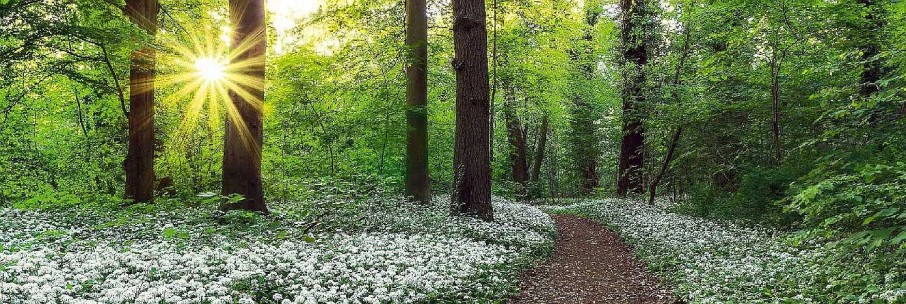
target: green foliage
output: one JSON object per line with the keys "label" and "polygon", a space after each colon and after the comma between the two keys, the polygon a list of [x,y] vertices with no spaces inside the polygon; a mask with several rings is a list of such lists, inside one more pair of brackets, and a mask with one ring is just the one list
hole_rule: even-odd
{"label": "green foliage", "polygon": [[906,189],[906,165],[901,161],[892,166],[869,164],[863,165],[847,173],[835,174],[800,189],[789,208],[803,214],[808,225],[827,232],[840,231],[848,233],[841,243],[859,248],[864,247],[868,252],[875,249],[894,250],[901,254],[906,247],[906,208],[904,204]]}

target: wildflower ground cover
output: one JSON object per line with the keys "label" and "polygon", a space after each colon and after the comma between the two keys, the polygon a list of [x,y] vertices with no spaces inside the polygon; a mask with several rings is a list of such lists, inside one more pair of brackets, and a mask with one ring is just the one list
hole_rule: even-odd
{"label": "wildflower ground cover", "polygon": [[623,238],[635,247],[636,254],[674,285],[677,295],[692,303],[906,303],[906,273],[903,261],[882,261],[871,255],[851,252],[831,245],[828,241],[813,240],[798,243],[793,234],[764,228],[745,227],[731,223],[719,222],[673,213],[664,209],[626,200],[606,199],[579,203],[567,206],[545,207],[550,212],[576,214],[604,223],[620,233]]}
{"label": "wildflower ground cover", "polygon": [[[171,208],[139,204],[119,211],[100,208],[64,208],[59,211],[26,209],[13,207],[0,208],[0,303],[355,303],[488,302],[503,299],[516,290],[515,273],[550,252],[555,232],[552,219],[536,208],[499,199],[494,200],[496,222],[488,223],[477,220],[447,216],[446,200],[438,197],[436,205],[419,207],[397,200],[374,200],[358,204],[355,209],[330,204],[313,209],[310,203],[274,204],[271,216],[240,212],[220,213],[210,206],[182,206]],[[311,210],[342,210],[317,213]]]}

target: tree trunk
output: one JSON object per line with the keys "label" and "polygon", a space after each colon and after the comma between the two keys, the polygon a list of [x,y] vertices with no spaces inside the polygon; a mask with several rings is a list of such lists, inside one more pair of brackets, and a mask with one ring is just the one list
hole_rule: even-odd
{"label": "tree trunk", "polygon": [[783,152],[781,139],[780,138],[780,86],[779,77],[782,57],[778,59],[775,53],[772,57],[770,64],[771,72],[771,86],[772,116],[771,120],[772,134],[772,139],[774,147],[774,161],[779,165],[782,161]]}
{"label": "tree trunk", "polygon": [[531,181],[536,184],[540,179],[542,165],[544,158],[547,141],[547,137],[549,132],[549,118],[546,114],[542,119],[542,123],[539,129],[538,138],[531,174]]}
{"label": "tree trunk", "polygon": [[485,0],[453,0],[454,25],[453,25],[455,57],[452,64],[456,72],[457,87],[455,143],[454,150],[454,184],[451,208],[453,214],[471,215],[489,221],[493,221],[493,213],[491,203],[491,170],[489,154],[490,145],[489,136],[490,115],[486,17]]}
{"label": "tree trunk", "polygon": [[649,29],[643,24],[651,20],[644,0],[621,0],[622,18],[621,38],[623,46],[623,57],[624,61],[623,74],[622,105],[623,121],[621,147],[618,173],[617,192],[619,196],[625,196],[630,192],[638,194],[644,193],[645,189],[643,182],[645,131],[642,120],[644,112],[639,108],[645,103],[643,87],[646,80],[645,67],[648,61],[647,39]]}
{"label": "tree trunk", "polygon": [[[131,56],[130,71],[130,95],[129,99],[130,109],[127,116],[129,128],[128,150],[124,166],[126,173],[126,182],[125,197],[135,202],[153,202],[155,177],[154,166],[154,104],[156,51],[149,47],[133,52]],[[155,35],[157,30],[157,18],[160,6],[156,0],[129,0],[126,4],[125,12],[132,22],[136,24],[150,35]]]}
{"label": "tree trunk", "polygon": [[678,127],[674,133],[668,148],[667,154],[662,165],[660,170],[658,174],[655,178],[650,185],[649,190],[649,198],[648,203],[653,205],[655,199],[657,188],[661,180],[669,167],[671,161],[672,161],[678,141],[684,128]]}
{"label": "tree trunk", "polygon": [[406,114],[408,127],[407,138],[407,166],[405,186],[405,195],[420,203],[429,203],[431,199],[429,184],[428,159],[428,144],[427,87],[427,76],[428,44],[426,0],[406,0],[407,17],[406,44],[410,51],[410,60],[406,70],[407,80],[407,109]]}
{"label": "tree trunk", "polygon": [[513,180],[520,189],[517,191],[520,196],[524,196],[529,178],[528,173],[528,158],[526,136],[523,125],[517,113],[514,105],[515,101],[515,90],[509,87],[506,91],[507,95],[505,99],[504,110],[504,117],[506,122],[507,128],[508,141],[510,145],[510,155],[509,155]]}
{"label": "tree trunk", "polygon": [[[580,180],[579,191],[581,195],[591,195],[599,185],[599,177],[597,173],[597,166],[599,154],[598,133],[594,121],[599,119],[593,105],[586,100],[581,94],[574,93],[574,105],[572,109],[571,132],[570,140]],[[596,60],[593,53],[593,39],[592,30],[597,24],[600,14],[594,9],[586,9],[586,16],[587,29],[583,38],[585,42],[581,49],[573,51],[571,55],[573,61],[577,62],[581,79],[588,81],[594,79],[594,72],[596,68]]]}
{"label": "tree trunk", "polygon": [[263,136],[262,114],[261,110],[264,102],[264,82],[266,49],[265,0],[230,0],[231,23],[235,26],[231,44],[234,48],[242,47],[237,54],[230,59],[230,65],[236,67],[229,71],[252,81],[235,84],[244,92],[229,90],[230,102],[225,127],[225,141],[224,145],[222,195],[238,194],[244,196],[241,202],[225,204],[222,208],[226,210],[238,209],[268,213],[263,195],[261,175],[261,156]]}
{"label": "tree trunk", "polygon": [[863,65],[863,69],[861,76],[860,95],[866,98],[870,97],[881,90],[878,83],[882,76],[882,65],[881,61],[878,57],[880,53],[879,39],[878,34],[882,29],[884,25],[884,19],[879,15],[880,5],[878,0],[857,0],[860,4],[864,5],[867,11],[865,18],[867,22],[867,26],[862,32],[864,41],[861,46]]}
{"label": "tree trunk", "polygon": [[494,152],[494,132],[496,125],[496,98],[498,86],[498,40],[498,0],[493,0],[493,14],[492,19],[493,19],[492,62],[492,83],[490,97],[490,122],[489,137],[490,160],[493,164],[495,155]]}
{"label": "tree trunk", "polygon": [[[649,204],[653,206],[659,184],[669,167],[674,155],[675,150],[683,130],[683,128],[680,124],[676,129],[669,145],[668,150],[661,168],[658,174],[649,186]],[[683,24],[684,34],[684,41],[681,56],[677,65],[672,81],[673,88],[672,93],[672,98],[676,103],[680,103],[680,96],[676,87],[682,83],[681,76],[690,52],[691,29],[687,24]],[[675,202],[676,194],[676,188],[675,183],[671,183],[673,190],[673,199]],[[673,181],[675,182],[675,175]]]}

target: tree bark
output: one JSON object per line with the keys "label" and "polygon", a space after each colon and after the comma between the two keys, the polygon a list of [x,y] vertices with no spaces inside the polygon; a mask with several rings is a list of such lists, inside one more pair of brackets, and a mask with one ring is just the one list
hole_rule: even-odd
{"label": "tree bark", "polygon": [[782,163],[783,151],[780,135],[780,84],[779,77],[783,55],[778,59],[777,54],[773,54],[770,64],[771,74],[771,90],[772,112],[771,124],[772,130],[772,139],[774,147],[774,161],[778,164]]}
{"label": "tree bark", "polygon": [[662,165],[660,170],[658,174],[655,178],[651,183],[649,189],[649,198],[648,203],[652,205],[654,204],[657,188],[661,180],[669,167],[671,161],[672,161],[678,141],[684,128],[678,127],[674,133],[668,148],[667,154]]}
{"label": "tree bark", "polygon": [[407,107],[406,114],[408,127],[407,138],[407,166],[405,186],[405,195],[417,202],[425,204],[430,202],[431,198],[429,185],[428,156],[427,76],[428,44],[426,0],[406,0],[407,17],[406,44],[410,52],[410,60],[406,70],[407,80]]}
{"label": "tree bark", "polygon": [[545,115],[542,120],[538,135],[538,139],[534,157],[533,164],[531,172],[531,183],[537,183],[540,179],[541,170],[544,158],[547,141],[547,137],[549,132],[549,117]]}
{"label": "tree bark", "polygon": [[[132,53],[130,67],[130,94],[129,99],[130,109],[127,115],[129,130],[128,150],[124,166],[126,173],[126,182],[125,197],[135,202],[151,202],[154,198],[154,185],[155,181],[154,162],[154,104],[156,51],[149,47],[145,47]],[[132,22],[136,24],[150,35],[155,35],[157,30],[157,19],[159,8],[158,0],[129,0],[126,4],[125,12]]]}
{"label": "tree bark", "polygon": [[623,75],[622,104],[623,121],[620,159],[618,170],[617,192],[619,196],[625,196],[629,193],[643,194],[645,190],[643,179],[645,132],[642,120],[643,112],[640,108],[645,102],[643,87],[646,80],[645,67],[648,61],[647,38],[649,30],[644,23],[650,20],[644,0],[621,0],[622,20],[621,38],[623,46],[623,58],[624,62]]}
{"label": "tree bark", "polygon": [[454,183],[451,208],[453,214],[474,216],[489,221],[493,221],[493,213],[491,203],[491,182],[489,117],[490,111],[487,42],[486,12],[484,0],[453,0],[454,25],[453,26],[455,58],[452,63],[456,73],[457,86],[455,142],[454,149]]}
{"label": "tree bark", "polygon": [[227,210],[238,209],[268,213],[263,194],[261,175],[261,155],[263,138],[262,109],[264,98],[264,87],[266,45],[265,0],[229,0],[231,21],[234,26],[232,41],[233,48],[241,48],[230,60],[230,65],[239,68],[231,68],[229,72],[239,74],[250,81],[235,84],[246,91],[247,95],[230,89],[229,95],[231,100],[225,125],[225,141],[224,145],[222,195],[242,195],[244,200],[234,203],[223,204],[222,209]]}
{"label": "tree bark", "polygon": [[509,155],[513,180],[520,189],[516,189],[520,196],[524,196],[527,188],[527,182],[529,181],[528,160],[526,137],[524,126],[517,113],[514,105],[515,99],[515,91],[511,88],[507,88],[504,109],[504,116],[507,127],[508,141],[510,145],[510,155]]}

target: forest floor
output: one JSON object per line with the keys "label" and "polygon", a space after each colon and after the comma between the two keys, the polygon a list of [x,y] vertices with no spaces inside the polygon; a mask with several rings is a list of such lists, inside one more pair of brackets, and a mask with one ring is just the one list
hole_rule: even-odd
{"label": "forest floor", "polygon": [[608,303],[646,304],[672,303],[672,292],[661,287],[659,280],[648,272],[645,264],[635,258],[631,247],[622,241],[617,234],[592,221],[572,215],[554,215],[558,232],[554,255],[544,264],[523,274],[521,278],[521,292],[511,300],[511,304],[534,303]]}
{"label": "forest floor", "polygon": [[[608,283],[630,290],[634,288],[656,288],[652,286],[635,286],[631,284],[651,284],[647,276],[640,274],[646,267],[672,289],[678,299],[687,303],[736,303],[759,304],[784,303],[906,303],[906,278],[898,261],[874,260],[871,254],[855,254],[827,244],[828,240],[801,240],[798,233],[739,223],[695,217],[678,213],[675,204],[665,200],[654,206],[627,199],[598,199],[566,205],[545,206],[540,208],[555,216],[559,234],[553,258],[523,282],[536,281],[536,286],[527,286],[528,292],[537,297],[560,290],[586,289],[589,285],[603,293],[594,299],[585,294],[560,293],[560,297],[584,297],[574,301],[558,298],[527,299],[518,303],[603,303],[650,303],[643,300],[633,301],[611,295]],[[563,215],[580,217],[604,226],[593,225]],[[621,278],[620,271],[627,271]],[[636,258],[642,262],[631,262]]]}
{"label": "forest floor", "polygon": [[494,198],[495,223],[449,215],[447,201],[438,198],[433,205],[417,206],[397,198],[375,197],[364,200],[337,198],[272,204],[269,217],[242,211],[220,212],[215,205],[160,201],[154,204],[138,204],[123,208],[116,205],[36,206],[23,202],[0,210],[0,303],[246,303],[278,304],[353,303],[493,303],[507,298],[517,289],[517,274],[549,255],[553,248],[555,228],[552,218],[537,208]]}

